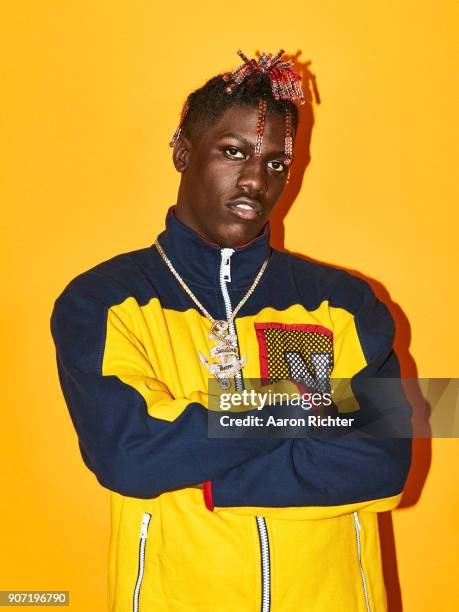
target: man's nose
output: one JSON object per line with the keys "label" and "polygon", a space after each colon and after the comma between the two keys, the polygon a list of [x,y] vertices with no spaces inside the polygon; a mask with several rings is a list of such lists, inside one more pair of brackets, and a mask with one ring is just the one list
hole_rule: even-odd
{"label": "man's nose", "polygon": [[253,155],[246,162],[243,166],[239,175],[237,183],[238,187],[244,189],[250,196],[255,197],[258,195],[266,193],[267,189],[268,189],[266,169],[264,160]]}

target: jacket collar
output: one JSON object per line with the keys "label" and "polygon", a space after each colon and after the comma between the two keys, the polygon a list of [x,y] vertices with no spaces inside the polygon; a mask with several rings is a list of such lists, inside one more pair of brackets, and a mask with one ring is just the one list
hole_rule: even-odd
{"label": "jacket collar", "polygon": [[[168,210],[165,222],[166,228],[158,237],[160,244],[177,271],[188,284],[203,287],[218,289],[220,285],[220,269],[222,258],[222,247],[216,243],[210,242],[183,223],[175,215],[174,210],[175,206],[171,206]],[[267,221],[260,234],[249,242],[234,248],[234,252],[231,256],[231,285],[234,289],[241,288],[247,288],[251,285],[263,262],[270,253],[270,230],[269,221]]]}

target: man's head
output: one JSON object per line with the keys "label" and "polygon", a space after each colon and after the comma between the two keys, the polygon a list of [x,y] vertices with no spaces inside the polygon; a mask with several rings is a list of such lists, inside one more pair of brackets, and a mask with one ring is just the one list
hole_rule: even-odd
{"label": "man's head", "polygon": [[181,122],[172,139],[174,166],[182,174],[175,215],[183,222],[205,238],[222,246],[233,247],[246,243],[259,234],[285,186],[292,157],[293,141],[298,123],[298,111],[293,100],[303,100],[298,76],[290,68],[290,62],[280,62],[281,53],[275,58],[263,54],[258,64],[244,57],[244,64],[232,73],[215,77],[189,96],[182,112]]}

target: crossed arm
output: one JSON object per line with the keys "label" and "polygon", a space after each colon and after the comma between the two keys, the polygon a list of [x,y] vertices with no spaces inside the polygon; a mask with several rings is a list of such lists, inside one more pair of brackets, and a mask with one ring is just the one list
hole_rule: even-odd
{"label": "crossed arm", "polygon": [[[409,469],[411,444],[409,439],[365,439],[350,437],[333,439],[211,439],[207,431],[207,410],[203,402],[172,397],[166,386],[156,377],[133,335],[119,320],[115,326],[123,358],[109,371],[102,371],[102,361],[109,308],[77,289],[67,289],[56,301],[51,318],[51,330],[55,345],[60,383],[76,431],[83,460],[103,486],[127,496],[149,498],[175,489],[193,486],[212,490],[214,509],[237,508],[303,508],[339,508],[338,513],[354,504],[371,509],[388,509],[387,504],[378,506],[378,500],[395,499],[401,492]],[[360,320],[361,325],[376,326],[376,336],[382,330],[380,346],[373,348],[363,375],[398,376],[398,363],[392,349],[391,319],[385,308],[371,293],[363,305]],[[153,416],[159,404],[179,416],[170,422]],[[399,410],[409,419],[411,409],[402,395],[390,410]]]}

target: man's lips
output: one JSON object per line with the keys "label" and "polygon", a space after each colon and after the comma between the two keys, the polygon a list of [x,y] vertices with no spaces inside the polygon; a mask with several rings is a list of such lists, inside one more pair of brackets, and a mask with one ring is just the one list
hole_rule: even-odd
{"label": "man's lips", "polygon": [[259,203],[249,199],[245,198],[238,198],[226,204],[233,214],[242,219],[246,219],[251,220],[263,215],[263,211]]}

